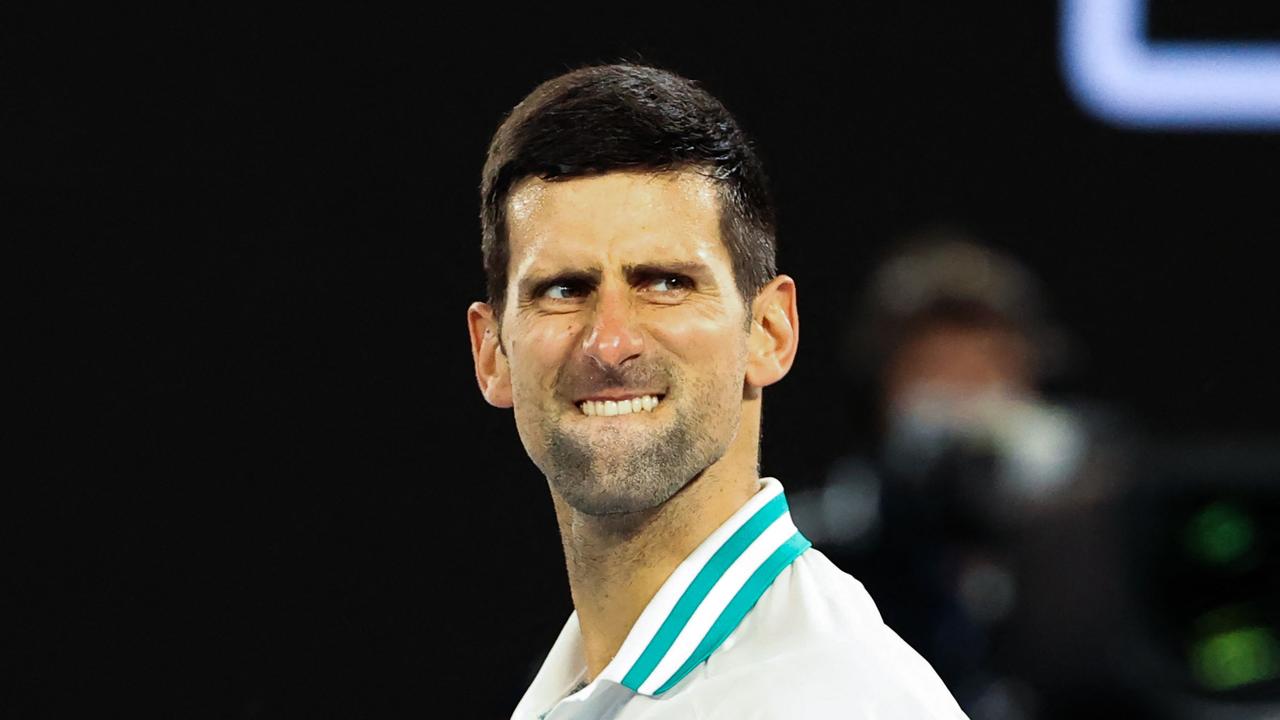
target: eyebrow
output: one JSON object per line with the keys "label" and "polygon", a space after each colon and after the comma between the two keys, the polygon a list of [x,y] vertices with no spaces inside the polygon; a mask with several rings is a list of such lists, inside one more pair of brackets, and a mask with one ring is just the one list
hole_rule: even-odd
{"label": "eyebrow", "polygon": [[[628,281],[633,284],[640,280],[671,274],[687,275],[694,279],[709,283],[713,275],[709,267],[703,263],[694,261],[672,261],[667,262],[632,264],[624,264],[621,268]],[[542,273],[532,273],[521,280],[519,284],[519,294],[521,298],[529,298],[535,296],[538,291],[556,283],[572,282],[591,285],[598,284],[603,273],[598,266],[583,268],[574,268]]]}

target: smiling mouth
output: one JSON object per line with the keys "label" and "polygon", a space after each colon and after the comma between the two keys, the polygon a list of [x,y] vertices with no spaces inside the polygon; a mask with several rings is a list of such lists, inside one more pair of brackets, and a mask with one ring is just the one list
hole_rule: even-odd
{"label": "smiling mouth", "polygon": [[653,412],[658,406],[665,395],[645,395],[632,398],[619,400],[586,400],[576,404],[583,415],[594,417],[598,416],[605,417]]}

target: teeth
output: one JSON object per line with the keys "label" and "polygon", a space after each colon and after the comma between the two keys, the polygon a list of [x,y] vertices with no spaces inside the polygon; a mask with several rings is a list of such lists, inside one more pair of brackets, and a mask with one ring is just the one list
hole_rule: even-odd
{"label": "teeth", "polygon": [[611,416],[645,412],[652,412],[660,403],[659,397],[648,395],[620,401],[609,400],[603,401],[584,401],[579,404],[579,408],[586,416]]}

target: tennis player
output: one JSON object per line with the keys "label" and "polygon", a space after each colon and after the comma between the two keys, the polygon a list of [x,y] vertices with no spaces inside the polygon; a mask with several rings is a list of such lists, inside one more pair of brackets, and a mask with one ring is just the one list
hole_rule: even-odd
{"label": "tennis player", "polygon": [[[659,68],[622,64],[577,69],[538,85],[502,122],[489,147],[482,183],[482,247],[489,300],[468,307],[469,330],[478,385],[489,404],[513,410],[517,430],[529,457],[547,479],[564,549],[574,610],[513,715],[516,720],[690,719],[963,718],[963,713],[929,664],[886,626],[864,587],[815,549],[791,521],[782,483],[758,472],[763,389],[785,377],[795,358],[799,337],[796,282],[775,269],[775,212],[761,163],[734,117],[698,84]],[[803,432],[803,417],[775,421],[789,432]]]}

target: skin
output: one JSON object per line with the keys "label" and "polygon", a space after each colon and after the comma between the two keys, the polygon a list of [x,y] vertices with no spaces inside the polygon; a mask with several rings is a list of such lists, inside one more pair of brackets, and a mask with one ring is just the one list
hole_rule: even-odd
{"label": "skin", "polygon": [[[472,303],[467,313],[478,387],[490,405],[513,409],[519,436],[532,461],[547,478],[563,543],[572,597],[579,617],[590,680],[611,661],[640,613],[680,562],[760,489],[758,450],[762,389],[784,377],[794,361],[799,331],[795,281],[783,274],[772,279],[747,306],[737,289],[730,257],[719,234],[719,200],[712,181],[694,172],[619,172],[552,182],[530,177],[515,186],[508,199],[509,278],[502,318],[486,302]],[[666,394],[655,411],[616,417],[587,417],[574,400],[617,389]],[[627,269],[639,265],[657,265],[662,271],[644,275]],[[563,280],[564,272],[587,271],[577,280]]]}
{"label": "skin", "polygon": [[990,326],[976,326],[937,322],[922,329],[900,347],[887,365],[883,376],[884,396],[887,408],[907,404],[914,393],[924,388],[951,398],[963,406],[964,401],[995,391],[1010,397],[1032,397],[1035,393],[1030,347],[1024,338],[1011,330]]}

